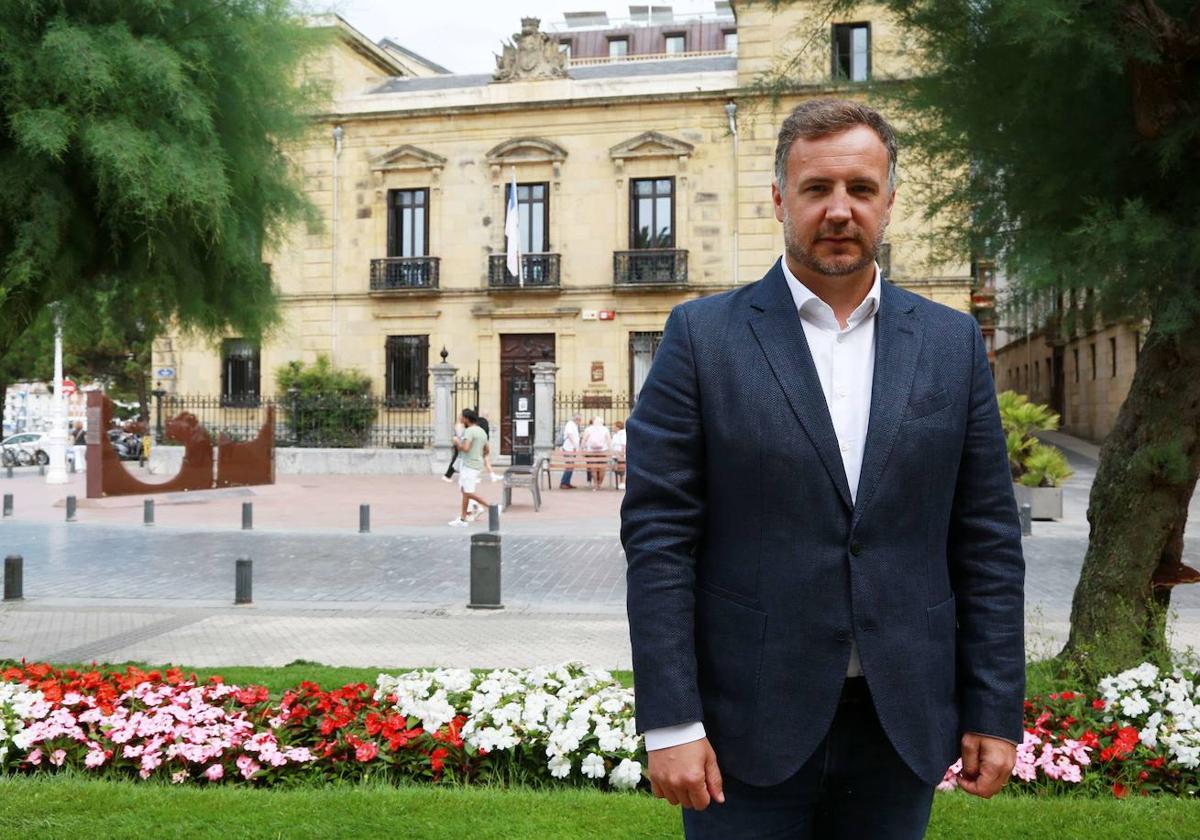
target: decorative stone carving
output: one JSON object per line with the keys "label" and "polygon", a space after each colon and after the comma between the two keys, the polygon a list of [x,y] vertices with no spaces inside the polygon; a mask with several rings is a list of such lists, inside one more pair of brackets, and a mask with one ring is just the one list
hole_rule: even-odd
{"label": "decorative stone carving", "polygon": [[522,32],[513,34],[512,43],[503,45],[503,53],[496,56],[497,67],[492,78],[497,82],[537,79],[567,78],[567,59],[556,40],[539,30],[540,18],[522,18]]}

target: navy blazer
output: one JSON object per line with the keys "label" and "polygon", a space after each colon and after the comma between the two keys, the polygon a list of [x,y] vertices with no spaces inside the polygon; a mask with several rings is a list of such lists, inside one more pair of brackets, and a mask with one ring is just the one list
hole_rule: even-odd
{"label": "navy blazer", "polygon": [[883,728],[900,756],[926,783],[935,784],[959,755],[961,732],[976,732],[1021,742],[1024,692],[1023,561],[1018,516],[992,377],[978,323],[970,317],[883,281],[877,321],[873,390],[857,503],[852,501],[832,422],[787,280],[778,262],[758,283],[675,306],[628,425],[627,486],[620,531],[627,559],[627,596],[639,731],[702,720],[722,768],[747,783],[770,786],[793,776],[821,742],[834,716],[854,639]]}

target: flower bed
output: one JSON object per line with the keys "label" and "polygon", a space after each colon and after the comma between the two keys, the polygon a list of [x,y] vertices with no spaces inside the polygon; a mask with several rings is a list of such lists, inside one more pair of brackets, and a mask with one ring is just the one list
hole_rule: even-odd
{"label": "flower bed", "polygon": [[[44,664],[24,664],[0,672],[0,771],[37,774],[70,767],[112,777],[163,778],[175,783],[270,785],[319,783],[326,780],[371,777],[431,781],[500,778],[625,790],[643,786],[644,747],[634,728],[633,695],[606,672],[570,662],[560,667],[474,673],[463,670],[430,670],[378,675],[375,687],[357,682],[329,690],[305,681],[273,701],[265,687],[227,685],[217,676],[202,684],[178,671],[61,671]],[[1200,786],[1200,690],[1195,676],[1181,671],[1165,675],[1149,664],[1102,680],[1095,694],[1066,690],[1026,700],[1024,741],[1018,748],[1012,788],[1045,795],[1075,790],[1115,796],[1165,794],[1193,797]],[[940,789],[955,789],[958,764],[949,769]]]}

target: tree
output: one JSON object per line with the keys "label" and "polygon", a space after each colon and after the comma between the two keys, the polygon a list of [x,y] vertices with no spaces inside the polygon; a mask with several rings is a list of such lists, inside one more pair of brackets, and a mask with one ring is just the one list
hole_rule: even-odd
{"label": "tree", "polygon": [[[308,115],[323,90],[300,82],[301,61],[321,42],[318,31],[306,26],[285,0],[15,0],[0,5],[0,361],[21,344],[30,328],[53,301],[96,316],[95,304],[109,302],[108,314],[138,313],[146,341],[167,323],[216,335],[228,327],[255,338],[277,321],[276,291],[263,261],[263,250],[278,242],[288,224],[301,219],[320,224],[284,151],[311,126]],[[132,322],[97,325],[110,341],[127,340]]]}
{"label": "tree", "polygon": [[[931,240],[949,251],[998,256],[1028,295],[1093,291],[1100,316],[1145,318],[1150,325],[1129,393],[1103,446],[1089,504],[1090,539],[1072,609],[1070,637],[1063,654],[1093,673],[1167,655],[1162,616],[1172,591],[1159,583],[1191,577],[1181,561],[1187,512],[1200,469],[1200,178],[1200,6],[1192,0],[880,0],[908,35],[917,55],[918,71],[909,81],[878,80],[869,90],[899,115],[909,172],[926,176],[905,186],[926,202]],[[819,0],[811,4],[817,21],[852,12],[855,0]],[[775,90],[787,90],[786,80],[765,80]]]}

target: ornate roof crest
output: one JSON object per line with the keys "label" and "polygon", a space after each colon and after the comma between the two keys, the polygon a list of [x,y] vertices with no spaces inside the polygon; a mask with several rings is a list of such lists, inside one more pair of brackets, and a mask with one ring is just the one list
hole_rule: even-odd
{"label": "ornate roof crest", "polygon": [[522,32],[513,34],[512,43],[503,45],[503,53],[496,56],[497,68],[494,72],[493,79],[500,82],[533,79],[567,78],[567,57],[553,38],[539,30],[540,18],[522,18]]}

